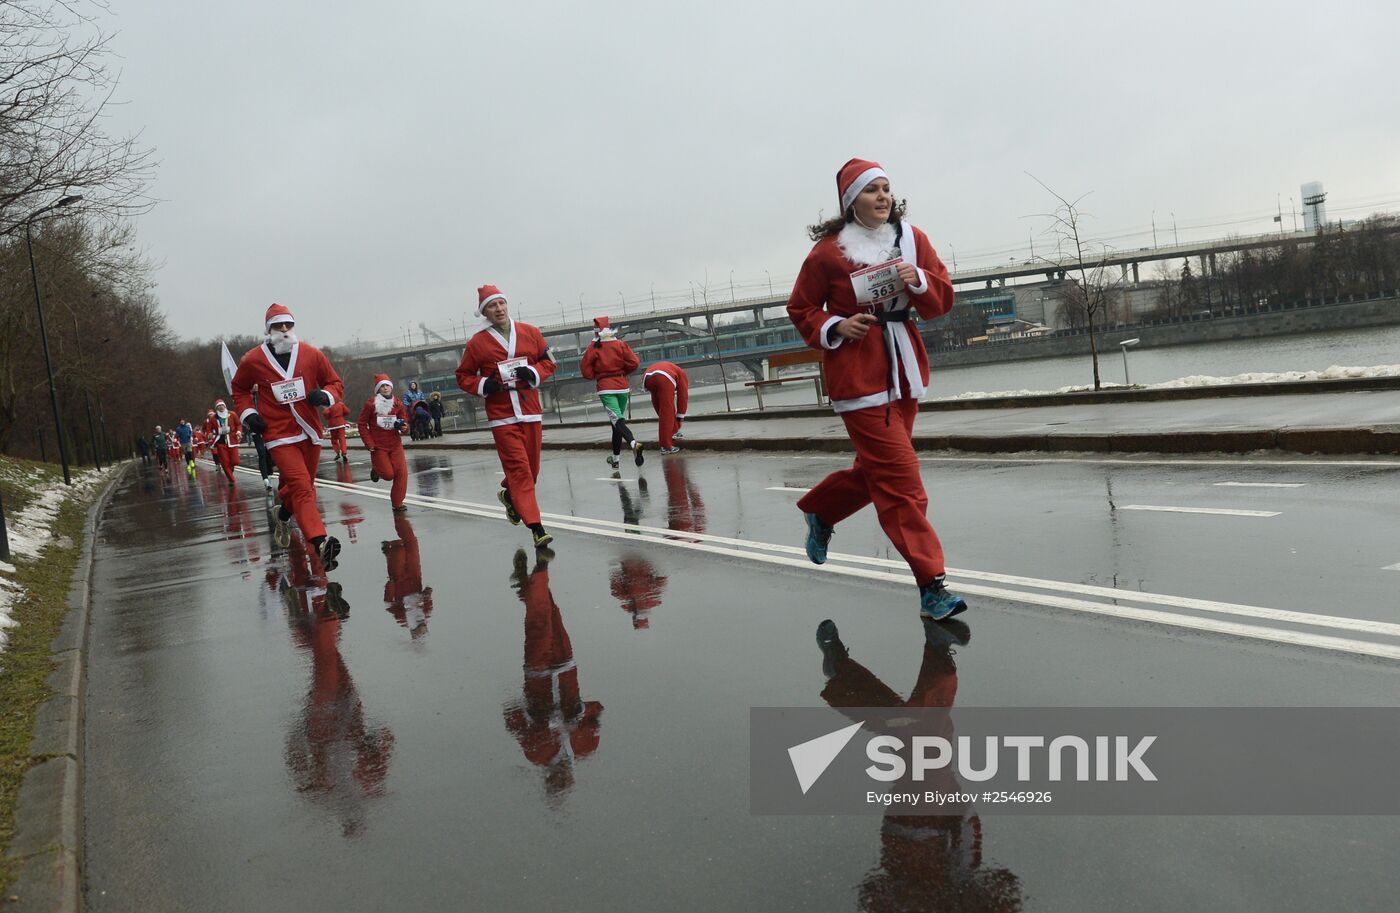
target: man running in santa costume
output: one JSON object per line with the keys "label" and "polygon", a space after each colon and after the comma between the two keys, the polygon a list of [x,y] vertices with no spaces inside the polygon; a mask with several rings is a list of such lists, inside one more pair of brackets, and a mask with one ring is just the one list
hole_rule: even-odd
{"label": "man running in santa costume", "polygon": [[208,413],[203,431],[206,439],[212,443],[212,457],[225,474],[230,485],[235,485],[234,468],[240,462],[237,448],[238,432],[224,401],[221,399],[216,401],[214,410]]}
{"label": "man running in santa costume", "polygon": [[797,502],[808,526],[807,554],[814,563],[823,564],[835,525],[873,501],[881,528],[910,566],[920,590],[920,615],[937,621],[967,609],[966,602],[946,589],[943,547],[927,518],[927,501],[912,440],[912,430],[929,377],[927,354],[913,317],[932,319],[950,312],[955,294],[946,268],[923,232],[902,220],[904,204],[893,197],[888,176],[878,163],[852,158],[837,174],[840,216],[808,229],[815,243],[799,273],[786,310],[808,345],[820,351],[832,406],[842,418],[857,455],[851,468],[830,475]]}
{"label": "man running in santa costume", "polygon": [[645,370],[643,385],[650,393],[652,403],[658,417],[658,442],[661,454],[673,454],[680,451],[674,443],[674,438],[684,420],[688,404],[688,376],[679,366],[667,361],[661,361],[653,364]]}
{"label": "man running in santa costume", "polygon": [[349,416],[350,412],[349,407],[342,402],[335,402],[329,407],[325,409],[326,424],[334,456],[333,461],[343,461],[348,463],[347,431],[350,426]]}
{"label": "man running in santa costume", "polygon": [[635,464],[640,467],[644,461],[642,444],[636,440],[625,421],[630,391],[629,375],[636,371],[640,363],[639,358],[627,343],[619,338],[609,324],[609,319],[605,316],[594,318],[594,341],[587,349],[580,362],[580,370],[583,378],[595,380],[597,392],[612,425],[612,453],[607,462],[614,468],[618,468],[621,449],[625,444],[633,451]]}
{"label": "man running in santa costume", "polygon": [[[327,533],[317,505],[314,480],[324,439],[318,407],[328,407],[344,398],[342,381],[320,350],[299,341],[294,331],[295,318],[286,307],[274,303],[265,314],[266,341],[243,356],[232,381],[234,406],[246,430],[262,436],[269,455],[278,470],[279,484],[274,539],[284,549],[291,543],[290,522],[293,516],[327,571],[333,569],[341,543]],[[258,387],[258,402],[254,405],[253,390]]]}
{"label": "man running in santa costume", "polygon": [[458,386],[469,394],[484,398],[488,422],[505,476],[497,494],[512,525],[524,522],[531,530],[536,548],[547,546],[553,538],[543,527],[534,487],[539,474],[542,439],[542,412],[538,386],[557,369],[543,336],[536,327],[510,319],[506,297],[493,285],[480,286],[477,314],[485,317],[489,324],[470,338],[456,372]]}
{"label": "man running in santa costume", "polygon": [[371,457],[371,481],[387,480],[391,482],[391,503],[393,512],[402,513],[408,510],[404,502],[408,479],[408,473],[401,436],[407,425],[407,416],[404,406],[393,396],[393,384],[387,374],[378,374],[374,379],[375,393],[364,404],[357,420],[359,434]]}

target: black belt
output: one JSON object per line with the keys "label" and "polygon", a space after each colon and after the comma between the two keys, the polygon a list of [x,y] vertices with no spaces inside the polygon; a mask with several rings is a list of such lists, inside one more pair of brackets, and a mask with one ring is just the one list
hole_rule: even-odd
{"label": "black belt", "polygon": [[908,308],[892,311],[876,311],[875,314],[879,323],[883,325],[891,323],[902,323],[909,322],[911,318],[910,310]]}

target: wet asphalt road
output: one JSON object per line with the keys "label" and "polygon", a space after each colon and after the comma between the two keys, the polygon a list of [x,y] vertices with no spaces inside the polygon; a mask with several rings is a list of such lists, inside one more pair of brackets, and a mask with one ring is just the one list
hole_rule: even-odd
{"label": "wet asphalt road", "polygon": [[[826,681],[812,632],[823,617],[836,620],[853,658],[903,695],[928,663],[912,585],[859,573],[898,573],[870,510],[843,524],[832,544],[847,571],[818,571],[793,554],[755,549],[752,542],[801,545],[797,493],[845,461],[833,455],[655,457],[612,478],[600,455],[548,454],[539,496],[557,540],[551,562],[520,552],[529,534],[498,519],[493,456],[410,452],[412,511],[396,523],[365,465],[323,465],[322,510],[346,549],[328,580],[299,548],[273,549],[256,476],[231,489],[204,464],[195,482],[131,473],[105,513],[97,553],[87,736],[88,897],[90,910],[701,910],[1007,909],[1046,910],[1394,910],[1397,824],[1390,818],[983,817],[975,861],[908,865],[882,836],[880,818],[756,817],[748,813],[748,714],[751,706],[820,706]],[[924,461],[931,516],[946,545],[953,583],[971,594],[970,643],[939,659],[960,706],[1390,705],[1400,691],[1400,662],[1367,652],[1400,646],[1382,625],[1400,620],[1400,461],[1028,461],[930,457]],[[1249,638],[1194,627],[1203,618],[1251,625]],[[1121,608],[1167,612],[1168,624],[1112,615]],[[1144,508],[1252,511],[1273,516],[1187,513]]]}

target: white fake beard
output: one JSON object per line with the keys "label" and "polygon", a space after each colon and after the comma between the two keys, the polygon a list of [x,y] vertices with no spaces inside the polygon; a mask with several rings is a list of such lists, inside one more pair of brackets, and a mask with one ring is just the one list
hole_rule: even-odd
{"label": "white fake beard", "polygon": [[868,229],[856,222],[850,222],[843,226],[837,236],[838,245],[848,260],[857,265],[875,265],[886,262],[899,256],[894,228],[890,223],[886,222],[874,230]]}
{"label": "white fake beard", "polygon": [[281,355],[289,354],[298,341],[295,331],[280,332],[276,331],[268,331],[268,341],[274,353]]}
{"label": "white fake beard", "polygon": [[388,415],[393,411],[394,405],[394,400],[391,392],[390,396],[386,397],[380,394],[376,394],[375,399],[375,409],[377,415]]}

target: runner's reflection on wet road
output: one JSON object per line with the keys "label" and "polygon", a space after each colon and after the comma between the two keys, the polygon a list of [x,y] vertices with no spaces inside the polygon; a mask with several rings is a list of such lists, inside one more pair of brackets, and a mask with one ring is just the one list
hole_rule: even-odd
{"label": "runner's reflection on wet road", "polygon": [[543,784],[548,803],[557,808],[574,784],[576,762],[596,752],[600,739],[600,717],[604,709],[600,701],[582,701],[576,662],[560,609],[550,590],[548,564],[554,554],[547,549],[537,550],[534,568],[530,571],[527,554],[522,548],[514,554],[510,583],[525,606],[524,677],[521,699],[506,703],[503,710],[505,726],[515,738],[526,758],[544,771]]}
{"label": "runner's reflection on wet road", "polygon": [[[1023,897],[1019,878],[1007,869],[984,865],[981,819],[972,805],[947,805],[959,813],[947,815],[886,814],[881,828],[880,858],[857,890],[861,910],[881,913],[888,911],[938,910],[994,913],[1021,910]],[[969,644],[972,630],[958,619],[938,623],[924,621],[925,642],[916,682],[908,699],[902,697],[851,656],[835,625],[826,620],[818,630],[818,645],[823,655],[823,672],[828,679],[820,695],[827,704],[878,731],[886,724],[863,716],[858,708],[915,708],[946,713],[916,714],[914,730],[904,729],[900,735],[907,746],[911,735],[941,736],[955,742],[951,712],[958,688],[957,647]],[[893,792],[933,791],[964,792],[951,763],[918,783],[908,779],[890,786]],[[907,771],[914,768],[906,757]]]}
{"label": "runner's reflection on wet road", "polygon": [[386,725],[366,722],[362,701],[339,649],[340,632],[351,611],[338,585],[315,571],[299,531],[294,536],[285,558],[287,568],[277,582],[292,639],[300,651],[311,656],[311,676],[301,712],[288,726],[284,759],[297,792],[335,816],[344,837],[355,837],[366,825],[370,800],[383,795],[395,737]]}
{"label": "runner's reflection on wet road", "polygon": [[387,577],[383,597],[387,609],[399,625],[407,629],[416,645],[428,632],[427,621],[433,610],[433,589],[423,585],[419,541],[410,521],[405,514],[395,514],[393,520],[397,539],[381,542],[381,549],[387,562]]}

